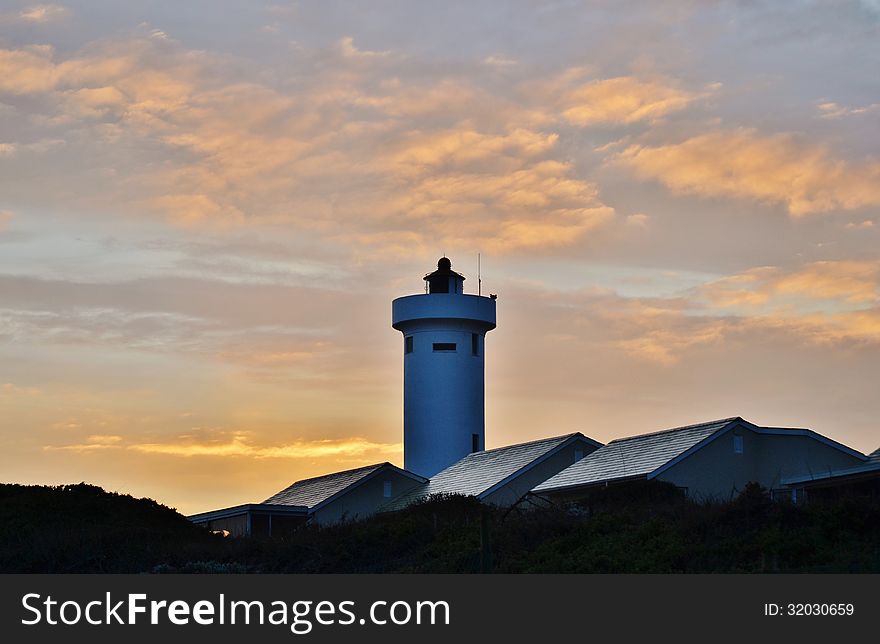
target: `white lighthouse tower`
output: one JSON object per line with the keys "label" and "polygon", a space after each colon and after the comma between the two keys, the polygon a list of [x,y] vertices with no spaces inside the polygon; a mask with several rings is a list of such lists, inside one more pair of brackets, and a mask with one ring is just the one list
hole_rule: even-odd
{"label": "white lighthouse tower", "polygon": [[470,453],[484,449],[485,421],[484,356],[485,334],[496,327],[496,298],[463,294],[464,277],[452,270],[450,260],[444,257],[438,261],[437,270],[425,276],[427,293],[397,298],[392,302],[392,326],[404,334],[404,468],[428,478]]}

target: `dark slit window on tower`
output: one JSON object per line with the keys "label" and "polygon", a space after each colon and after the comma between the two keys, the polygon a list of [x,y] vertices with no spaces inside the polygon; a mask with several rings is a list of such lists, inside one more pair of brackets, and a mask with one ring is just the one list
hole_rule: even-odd
{"label": "dark slit window on tower", "polygon": [[471,333],[471,341],[472,355],[477,356],[479,355],[479,335],[475,333]]}
{"label": "dark slit window on tower", "polygon": [[480,450],[479,443],[479,435],[477,434],[472,434],[472,453],[477,452]]}
{"label": "dark slit window on tower", "polygon": [[438,352],[456,352],[456,343],[433,343],[433,351]]}
{"label": "dark slit window on tower", "polygon": [[412,353],[414,344],[413,341],[413,336],[406,336],[405,339],[405,353]]}

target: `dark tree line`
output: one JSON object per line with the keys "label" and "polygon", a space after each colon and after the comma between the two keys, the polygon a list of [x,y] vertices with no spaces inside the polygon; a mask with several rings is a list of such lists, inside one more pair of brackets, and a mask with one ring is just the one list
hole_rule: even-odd
{"label": "dark tree line", "polygon": [[598,490],[591,498],[563,506],[528,503],[508,511],[485,507],[469,496],[434,497],[404,511],[358,522],[328,527],[307,526],[285,539],[222,538],[195,527],[176,511],[151,500],[105,492],[100,488],[85,484],[52,487],[0,485],[0,572],[318,572],[481,572],[643,572],[880,572],[880,503],[875,499],[846,498],[803,506],[771,501],[765,491],[754,485],[732,503],[694,504],[665,484],[653,483]]}

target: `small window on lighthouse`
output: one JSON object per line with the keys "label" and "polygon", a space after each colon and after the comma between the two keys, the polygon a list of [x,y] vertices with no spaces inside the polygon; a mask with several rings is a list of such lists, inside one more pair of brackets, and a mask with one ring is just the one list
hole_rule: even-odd
{"label": "small window on lighthouse", "polygon": [[456,343],[433,343],[433,351],[438,352],[456,352]]}
{"label": "small window on lighthouse", "polygon": [[474,453],[480,451],[479,444],[479,434],[472,434],[472,453]]}
{"label": "small window on lighthouse", "polygon": [[386,498],[390,498],[392,495],[392,481],[386,480],[383,484],[383,496]]}
{"label": "small window on lighthouse", "polygon": [[472,355],[477,356],[479,355],[479,335],[475,333],[471,334]]}
{"label": "small window on lighthouse", "polygon": [[405,336],[405,353],[412,353],[413,351],[414,344],[413,340],[413,336]]}

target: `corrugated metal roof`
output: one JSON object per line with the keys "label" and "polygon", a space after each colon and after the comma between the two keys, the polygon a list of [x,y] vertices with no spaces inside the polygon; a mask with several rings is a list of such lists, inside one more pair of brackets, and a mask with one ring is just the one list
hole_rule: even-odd
{"label": "corrugated metal roof", "polygon": [[442,493],[478,496],[571,438],[582,435],[578,433],[570,434],[472,453],[437,474],[426,484],[415,488],[387,505],[383,510],[393,510],[400,509],[419,499],[432,494]]}
{"label": "corrugated metal roof", "polygon": [[305,480],[298,481],[262,502],[268,504],[293,505],[300,505],[312,508],[367,476],[373,472],[385,466],[392,466],[388,463],[380,463],[355,469],[338,472]]}
{"label": "corrugated metal roof", "polygon": [[738,417],[724,419],[615,440],[610,442],[534,488],[535,492],[594,484],[611,480],[645,476],[657,469],[711,435],[742,419]]}
{"label": "corrugated metal roof", "polygon": [[869,454],[869,459],[873,461],[880,461],[880,448]]}

